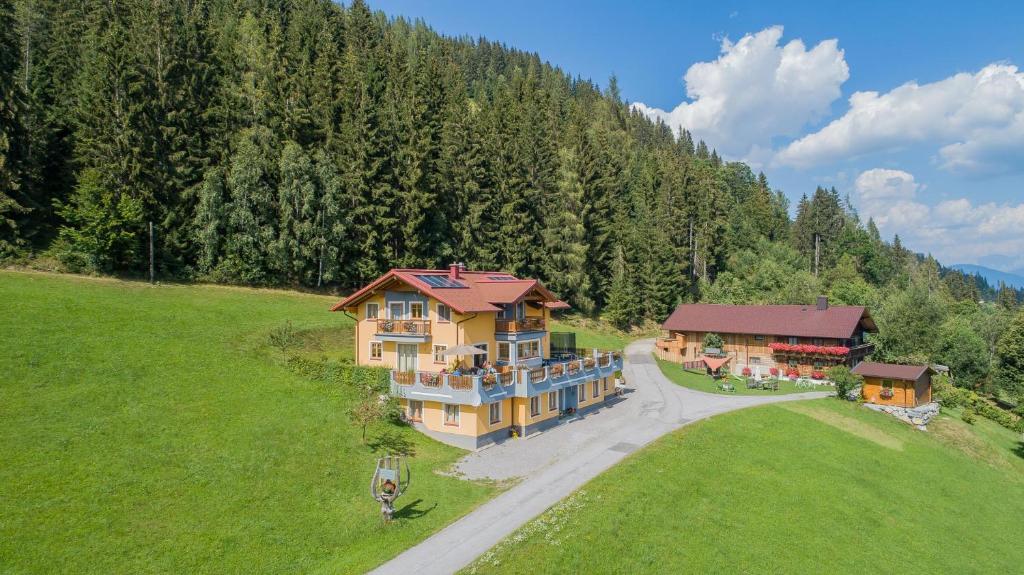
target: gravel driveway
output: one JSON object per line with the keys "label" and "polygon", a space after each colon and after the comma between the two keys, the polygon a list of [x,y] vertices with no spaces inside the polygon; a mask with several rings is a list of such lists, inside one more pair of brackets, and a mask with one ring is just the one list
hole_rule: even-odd
{"label": "gravel driveway", "polygon": [[456,572],[516,529],[580,487],[586,482],[649,442],[688,423],[717,414],[755,405],[826,397],[829,393],[819,392],[774,396],[730,396],[709,394],[681,387],[664,378],[653,357],[653,340],[641,340],[626,347],[623,372],[628,391],[623,399],[533,437],[506,442],[466,456],[457,465],[457,470],[469,478],[507,479],[517,477],[524,478],[515,486],[373,571],[380,574],[447,574]]}

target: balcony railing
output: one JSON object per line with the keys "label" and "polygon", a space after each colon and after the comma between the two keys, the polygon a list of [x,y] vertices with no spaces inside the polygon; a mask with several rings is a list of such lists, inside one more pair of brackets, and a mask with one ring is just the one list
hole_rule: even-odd
{"label": "balcony railing", "polygon": [[428,320],[416,319],[378,319],[376,323],[376,334],[399,335],[430,335],[430,323]]}
{"label": "balcony railing", "polygon": [[516,396],[533,396],[548,390],[607,377],[616,369],[621,369],[621,352],[607,352],[592,350],[587,356],[578,359],[550,362],[543,366],[503,366],[496,372],[471,375],[466,375],[421,371],[416,372],[395,370],[391,372],[394,393],[414,399],[431,399],[446,395],[454,402],[477,405],[509,396],[510,390]]}
{"label": "balcony railing", "polygon": [[497,318],[495,322],[495,330],[498,332],[514,332],[537,331],[546,331],[546,323],[544,318],[538,317],[526,317],[517,319],[509,319]]}

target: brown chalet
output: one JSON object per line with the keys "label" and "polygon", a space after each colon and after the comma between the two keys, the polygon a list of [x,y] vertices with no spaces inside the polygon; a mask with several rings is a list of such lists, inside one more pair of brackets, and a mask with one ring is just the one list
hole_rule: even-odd
{"label": "brown chalet", "polygon": [[663,335],[656,341],[656,354],[659,358],[679,363],[697,362],[702,358],[704,334],[717,333],[725,342],[721,353],[730,358],[728,368],[736,374],[747,367],[766,376],[771,368],[778,368],[780,375],[794,369],[804,377],[837,364],[855,365],[873,351],[873,346],[865,341],[865,333],[877,333],[877,328],[866,307],[858,306],[830,306],[826,297],[819,297],[815,305],[755,305],[681,304],[662,325]]}

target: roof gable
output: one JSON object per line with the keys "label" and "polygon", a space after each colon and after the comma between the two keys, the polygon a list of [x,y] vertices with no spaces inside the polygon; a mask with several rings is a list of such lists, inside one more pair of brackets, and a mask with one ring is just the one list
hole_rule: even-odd
{"label": "roof gable", "polygon": [[448,270],[404,269],[392,269],[387,273],[333,306],[331,312],[352,307],[379,291],[397,283],[405,284],[449,306],[458,313],[491,312],[501,311],[500,304],[511,304],[531,296],[548,308],[561,309],[569,307],[535,279],[519,279],[504,272],[484,271],[459,271],[459,278],[450,278]]}
{"label": "roof gable", "polygon": [[870,362],[865,361],[857,364],[851,372],[865,377],[869,377],[910,381],[915,381],[919,378],[927,371],[932,369],[926,365],[904,365]]}
{"label": "roof gable", "polygon": [[664,330],[727,333],[846,339],[852,337],[860,325],[870,332],[878,331],[866,308],[859,306],[830,306],[823,310],[817,309],[815,305],[738,305],[716,304],[681,304],[662,325]]}

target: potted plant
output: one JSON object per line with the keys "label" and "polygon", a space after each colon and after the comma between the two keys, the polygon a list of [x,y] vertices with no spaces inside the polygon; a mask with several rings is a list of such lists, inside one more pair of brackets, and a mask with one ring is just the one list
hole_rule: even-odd
{"label": "potted plant", "polygon": [[881,398],[886,399],[890,399],[894,397],[894,393],[892,388],[882,388],[879,394]]}

